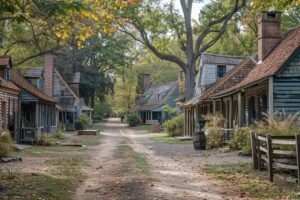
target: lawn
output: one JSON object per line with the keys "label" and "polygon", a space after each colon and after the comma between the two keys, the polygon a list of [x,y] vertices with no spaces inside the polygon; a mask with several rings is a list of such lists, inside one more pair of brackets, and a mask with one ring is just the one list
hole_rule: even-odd
{"label": "lawn", "polygon": [[20,169],[8,170],[4,170],[0,171],[0,199],[27,199],[31,200],[40,199],[71,199],[71,195],[75,192],[77,187],[84,178],[80,170],[82,167],[87,166],[87,162],[90,158],[87,154],[87,150],[92,146],[99,145],[101,141],[101,135],[95,136],[78,136],[73,133],[66,134],[66,138],[61,140],[62,143],[77,143],[86,145],[86,147],[78,147],[54,145],[55,146],[42,146],[34,145],[30,148],[14,153],[21,156],[25,160],[29,158],[34,159],[47,158],[46,160],[37,162],[40,168],[49,168],[45,171],[28,172],[24,167],[31,167],[29,166],[23,166],[23,162],[19,163],[22,167]]}
{"label": "lawn", "polygon": [[142,124],[144,125],[139,125],[135,127],[130,127],[131,129],[141,131],[146,131],[151,132],[152,130],[152,125],[146,125]]}
{"label": "lawn", "polygon": [[192,141],[180,141],[177,139],[173,137],[168,136],[166,133],[157,133],[157,134],[149,136],[148,139],[152,140],[153,141],[159,142],[167,144],[192,144]]}
{"label": "lawn", "polygon": [[206,166],[205,171],[206,172],[213,175],[213,176],[222,181],[231,189],[239,191],[241,197],[251,197],[259,199],[300,199],[300,196],[295,195],[300,192],[296,183],[289,182],[279,177],[275,178],[274,183],[268,182],[267,172],[265,171],[262,172],[253,170],[251,164],[224,164],[220,165],[212,165]]}

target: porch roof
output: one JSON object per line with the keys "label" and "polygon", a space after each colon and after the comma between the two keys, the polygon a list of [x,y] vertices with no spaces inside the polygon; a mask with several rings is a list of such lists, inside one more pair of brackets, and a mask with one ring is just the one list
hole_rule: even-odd
{"label": "porch roof", "polygon": [[300,46],[300,25],[287,33],[269,54],[265,57],[263,61],[255,66],[245,78],[241,82],[230,88],[229,88],[218,94],[220,96],[233,93],[248,86],[250,86],[267,78],[275,75],[284,65],[287,61]]}
{"label": "porch roof", "polygon": [[20,90],[12,81],[8,81],[1,77],[0,78],[0,86],[10,90],[16,91],[14,92],[19,93],[20,91]]}
{"label": "porch roof", "polygon": [[12,82],[18,86],[19,88],[23,89],[39,98],[40,99],[49,103],[56,104],[56,103],[52,98],[45,94],[41,91],[39,90],[34,86],[27,80],[18,72],[14,70],[12,70]]}

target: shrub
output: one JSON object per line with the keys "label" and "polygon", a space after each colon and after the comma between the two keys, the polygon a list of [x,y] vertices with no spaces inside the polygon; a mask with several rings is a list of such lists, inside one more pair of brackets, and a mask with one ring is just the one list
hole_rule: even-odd
{"label": "shrub", "polygon": [[51,137],[48,133],[42,133],[39,139],[38,144],[40,145],[49,146],[53,146],[55,143],[55,139],[52,135]]}
{"label": "shrub", "polygon": [[172,118],[176,116],[178,111],[178,109],[176,107],[174,108],[168,105],[164,105],[163,108],[163,110],[167,117]]}
{"label": "shrub", "polygon": [[86,129],[92,125],[92,123],[89,117],[86,113],[82,113],[78,118],[75,123],[75,125],[77,130],[82,130]]}
{"label": "shrub", "polygon": [[222,130],[224,122],[224,117],[220,114],[209,114],[205,116],[204,117],[205,121],[206,121],[204,129],[208,132],[208,138],[207,143],[208,147],[213,148],[215,148],[220,147],[224,145],[224,131]]}
{"label": "shrub", "polygon": [[128,123],[130,127],[134,127],[138,125],[140,123],[140,119],[138,114],[136,113],[131,113],[127,115],[127,123]]}
{"label": "shrub", "polygon": [[175,117],[170,120],[167,120],[163,125],[164,129],[167,133],[169,136],[173,137],[178,136],[182,136],[184,131],[184,114],[181,114]]}
{"label": "shrub", "polygon": [[57,129],[57,130],[53,137],[57,139],[62,139],[66,138],[66,137],[62,130],[61,129]]}
{"label": "shrub", "polygon": [[0,130],[0,157],[2,157],[9,156],[11,153],[13,149],[13,144],[11,136],[9,132],[5,130]]}
{"label": "shrub", "polygon": [[250,128],[246,127],[242,128],[236,128],[234,131],[233,138],[230,142],[230,148],[237,150],[241,150],[242,154],[249,154],[251,153],[251,149],[250,132]]}

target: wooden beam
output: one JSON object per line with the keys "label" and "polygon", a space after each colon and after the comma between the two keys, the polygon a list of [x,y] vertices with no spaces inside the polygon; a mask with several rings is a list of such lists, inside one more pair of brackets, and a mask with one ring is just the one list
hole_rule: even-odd
{"label": "wooden beam", "polygon": [[298,183],[298,187],[300,184],[300,136],[298,133],[296,136],[296,153],[297,163],[297,167]]}
{"label": "wooden beam", "polygon": [[268,166],[269,178],[272,183],[273,181],[273,156],[272,141],[271,135],[267,135],[267,150],[268,162]]}
{"label": "wooden beam", "polygon": [[274,110],[273,104],[274,100],[273,84],[273,77],[270,77],[269,80],[268,89],[268,93],[269,99],[268,97],[269,101],[268,104],[269,116],[272,118]]}
{"label": "wooden beam", "polygon": [[238,94],[238,126],[241,127],[242,125],[242,94],[240,91]]}

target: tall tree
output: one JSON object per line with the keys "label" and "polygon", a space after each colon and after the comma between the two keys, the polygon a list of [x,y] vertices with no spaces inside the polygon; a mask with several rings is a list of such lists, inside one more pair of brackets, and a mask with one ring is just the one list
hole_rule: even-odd
{"label": "tall tree", "polygon": [[[129,20],[126,20],[125,24],[121,24],[121,30],[132,37],[135,40],[141,43],[151,50],[155,55],[161,59],[175,63],[182,68],[185,74],[185,94],[186,100],[191,99],[195,85],[194,80],[196,73],[196,64],[202,53],[215,44],[221,37],[224,34],[229,22],[235,14],[241,10],[246,4],[246,0],[232,0],[228,1],[218,0],[212,1],[205,6],[201,11],[199,16],[199,20],[193,24],[191,12],[192,13],[193,4],[200,1],[188,0],[180,0],[181,9],[184,16],[180,15],[178,10],[174,9],[174,1],[162,7],[160,0],[152,0],[140,4],[134,8],[136,9],[126,13]],[[180,58],[180,56],[170,53],[170,50],[166,48],[169,41],[176,39],[179,45],[180,50],[184,53],[184,58]]]}

